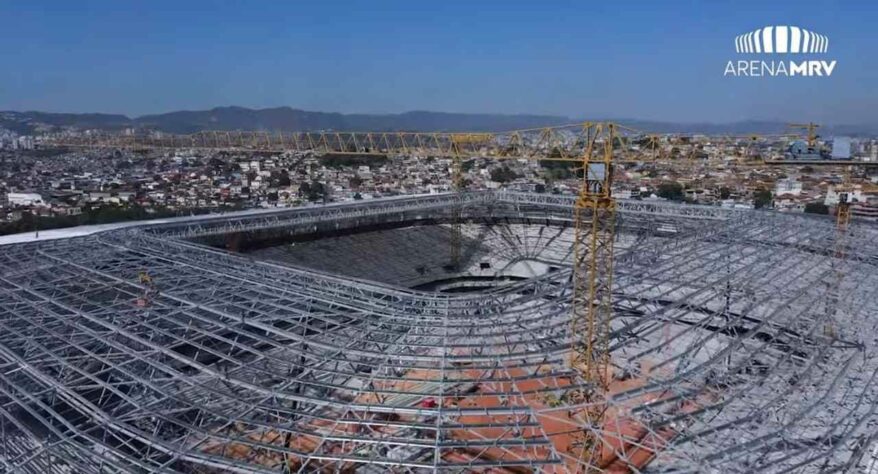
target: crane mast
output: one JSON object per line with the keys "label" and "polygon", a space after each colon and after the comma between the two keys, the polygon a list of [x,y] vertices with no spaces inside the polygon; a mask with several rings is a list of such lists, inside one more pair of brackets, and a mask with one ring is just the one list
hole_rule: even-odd
{"label": "crane mast", "polygon": [[584,426],[579,443],[579,459],[584,465],[591,466],[590,460],[600,458],[602,445],[599,433],[606,406],[603,401],[609,387],[610,356],[609,351],[609,337],[612,312],[613,252],[616,203],[612,196],[613,150],[616,137],[614,124],[586,124],[587,145],[582,162],[582,183],[574,206],[575,240],[574,246],[572,319],[573,347],[570,366],[583,378],[584,388],[572,393],[574,403],[583,404]]}

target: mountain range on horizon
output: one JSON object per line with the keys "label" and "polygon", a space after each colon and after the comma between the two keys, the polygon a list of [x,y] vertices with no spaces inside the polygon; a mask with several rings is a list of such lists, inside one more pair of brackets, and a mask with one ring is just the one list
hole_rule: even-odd
{"label": "mountain range on horizon", "polygon": [[[565,116],[522,114],[453,113],[442,112],[416,111],[392,114],[346,114],[330,112],[307,111],[288,107],[255,109],[233,106],[196,111],[178,111],[134,117],[118,114],[88,113],[71,113],[0,111],[0,127],[22,134],[32,134],[36,131],[70,127],[80,129],[120,130],[127,128],[147,128],[170,133],[185,134],[208,130],[236,130],[280,132],[329,130],[346,131],[457,131],[492,132],[568,124],[584,120]],[[775,134],[791,132],[786,122],[778,121],[752,120],[723,123],[694,122],[685,123],[630,119],[613,119],[613,121],[635,129],[651,133],[756,134]],[[823,135],[873,136],[878,134],[878,124],[840,124],[823,126],[820,130]]]}

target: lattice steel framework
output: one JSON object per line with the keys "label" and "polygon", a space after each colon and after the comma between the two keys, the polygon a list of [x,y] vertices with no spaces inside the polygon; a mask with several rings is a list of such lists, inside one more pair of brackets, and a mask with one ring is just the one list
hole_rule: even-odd
{"label": "lattice steel framework", "polygon": [[[90,236],[0,247],[0,470],[12,472],[235,472],[398,471],[525,470],[552,472],[640,470],[686,472],[842,472],[868,468],[875,452],[878,288],[878,231],[866,225],[851,226],[846,258],[837,258],[832,220],[770,213],[628,201],[618,203],[606,397],[596,431],[603,449],[584,460],[571,434],[583,430],[582,412],[589,407],[575,395],[592,387],[565,367],[579,340],[569,322],[574,269],[560,264],[573,249],[572,197],[499,192],[403,198],[271,212],[255,212],[123,228]],[[531,226],[522,234],[531,257],[553,255],[558,271],[473,294],[432,294],[262,261],[194,243],[229,232],[303,231],[316,226],[356,226],[359,220],[404,222],[431,219],[447,223],[455,200],[464,202],[464,236],[482,219]],[[827,286],[838,265],[847,276],[838,287],[839,298],[848,302],[834,315],[838,329],[832,337],[825,335]],[[135,304],[146,289],[138,275],[147,268],[155,288],[148,308]]]}

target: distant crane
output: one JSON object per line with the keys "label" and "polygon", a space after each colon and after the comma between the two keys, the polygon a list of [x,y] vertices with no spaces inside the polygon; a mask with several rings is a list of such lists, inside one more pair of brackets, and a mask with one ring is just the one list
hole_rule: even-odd
{"label": "distant crane", "polygon": [[799,123],[790,123],[786,125],[790,128],[807,130],[807,136],[806,136],[808,147],[816,149],[817,145],[817,139],[820,137],[817,134],[817,130],[821,125],[811,122],[803,124]]}

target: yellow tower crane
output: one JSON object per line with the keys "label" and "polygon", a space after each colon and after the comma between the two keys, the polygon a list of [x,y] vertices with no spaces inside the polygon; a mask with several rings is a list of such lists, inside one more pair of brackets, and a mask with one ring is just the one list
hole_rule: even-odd
{"label": "yellow tower crane", "polygon": [[610,374],[609,337],[612,314],[613,244],[614,237],[616,204],[611,191],[613,168],[613,153],[617,137],[615,124],[595,124],[587,130],[587,143],[583,158],[583,178],[574,208],[575,236],[573,275],[572,331],[574,344],[571,365],[591,386],[572,395],[573,400],[584,404],[586,428],[582,433],[579,460],[586,461],[600,458],[602,443],[595,431],[600,429],[606,406],[602,401],[609,388]]}
{"label": "yellow tower crane", "polygon": [[647,144],[651,155],[651,161],[654,163],[658,162],[663,156],[661,140],[660,136],[656,134],[651,134],[648,138]]}
{"label": "yellow tower crane", "polygon": [[821,125],[811,122],[803,124],[801,123],[790,123],[786,125],[790,128],[799,129],[808,131],[806,137],[809,148],[816,148],[818,136],[817,134],[817,130]]}
{"label": "yellow tower crane", "polygon": [[838,201],[836,209],[836,219],[837,229],[840,234],[845,234],[850,223],[851,213],[850,207],[853,202],[853,187],[851,175],[852,173],[852,165],[844,166],[843,176],[841,185],[837,187]]}
{"label": "yellow tower crane", "polygon": [[824,325],[825,336],[833,338],[836,336],[835,320],[839,305],[841,288],[844,277],[843,263],[846,257],[848,241],[848,230],[850,222],[851,212],[850,206],[853,201],[853,188],[851,180],[851,166],[845,166],[842,184],[836,188],[838,203],[836,207],[836,232],[834,258],[831,262],[834,275],[828,283],[826,310],[826,321]]}

